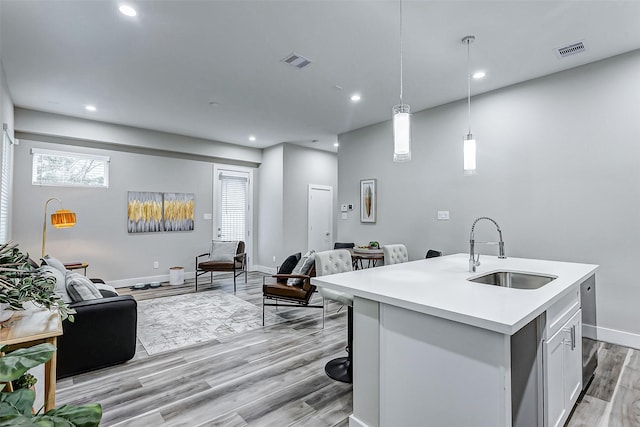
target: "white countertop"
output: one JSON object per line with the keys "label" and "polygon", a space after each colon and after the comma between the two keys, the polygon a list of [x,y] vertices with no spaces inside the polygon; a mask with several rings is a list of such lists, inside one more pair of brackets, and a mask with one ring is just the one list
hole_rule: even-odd
{"label": "white countertop", "polygon": [[[317,286],[344,292],[360,297],[475,326],[501,333],[511,335],[541,314],[551,305],[596,271],[597,265],[515,258],[499,259],[494,256],[481,255],[480,264],[475,274],[468,271],[468,253],[446,256],[313,278],[312,283]],[[536,290],[514,289],[470,282],[465,279],[493,271],[503,270],[547,274],[557,276],[555,280]]]}

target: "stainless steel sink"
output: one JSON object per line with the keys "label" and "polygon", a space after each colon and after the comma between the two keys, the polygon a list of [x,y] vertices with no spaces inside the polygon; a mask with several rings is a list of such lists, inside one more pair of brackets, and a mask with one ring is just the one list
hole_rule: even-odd
{"label": "stainless steel sink", "polygon": [[519,289],[537,289],[549,283],[557,278],[557,276],[533,273],[529,273],[510,271],[496,271],[488,273],[467,279],[467,280],[472,282]]}

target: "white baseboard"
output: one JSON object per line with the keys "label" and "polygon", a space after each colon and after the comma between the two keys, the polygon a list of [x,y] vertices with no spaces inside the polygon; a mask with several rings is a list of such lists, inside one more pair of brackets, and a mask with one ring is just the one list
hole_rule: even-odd
{"label": "white baseboard", "polygon": [[267,274],[276,274],[276,269],[272,267],[268,267],[260,265],[253,265],[252,268],[253,271],[257,271],[260,272]]}
{"label": "white baseboard", "polygon": [[[597,327],[596,335],[597,334],[596,340],[602,341],[636,349],[640,349],[640,335],[632,333],[601,327]],[[593,326],[587,325],[589,328],[593,329]],[[583,325],[583,334],[585,329]],[[590,338],[594,338],[591,335]]]}
{"label": "white baseboard", "polygon": [[353,415],[352,413],[349,417],[349,427],[368,427],[368,425],[364,423]]}
{"label": "white baseboard", "polygon": [[[162,282],[169,282],[169,274],[164,274],[162,275],[150,276],[134,278],[115,280],[106,282],[107,284],[116,288],[126,287],[130,287],[138,283]],[[184,280],[194,279],[195,275],[194,272],[184,272]]]}

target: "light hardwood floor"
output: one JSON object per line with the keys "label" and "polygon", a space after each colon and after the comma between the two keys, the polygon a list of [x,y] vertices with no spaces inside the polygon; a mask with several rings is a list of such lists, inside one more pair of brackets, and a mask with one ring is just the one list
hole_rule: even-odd
{"label": "light hardwood floor", "polygon": [[[122,365],[64,379],[58,382],[57,405],[99,402],[103,405],[103,425],[134,426],[347,426],[352,409],[351,386],[331,380],[324,374],[324,364],[332,358],[345,355],[346,333],[346,310],[339,310],[340,306],[332,303],[327,312],[325,329],[321,327],[321,309],[278,309],[277,313],[289,320],[227,338],[152,356],[139,344],[134,359]],[[588,426],[640,426],[640,354],[635,350],[601,342],[599,350],[599,366],[594,380],[568,422],[569,427]],[[262,303],[261,293],[262,273],[250,273],[247,285],[239,277],[237,296],[258,306]],[[138,300],[174,295],[194,290],[192,284],[139,291],[120,290],[134,295]],[[213,288],[233,291],[232,279],[224,275],[216,275]],[[205,298],[207,291],[200,291]]]}

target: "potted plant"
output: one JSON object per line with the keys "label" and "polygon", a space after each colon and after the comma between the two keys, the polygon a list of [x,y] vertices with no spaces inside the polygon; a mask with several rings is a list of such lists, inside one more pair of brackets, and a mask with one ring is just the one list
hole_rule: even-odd
{"label": "potted plant", "polygon": [[0,321],[8,320],[13,311],[24,310],[23,303],[30,302],[41,307],[58,310],[63,320],[67,318],[72,321],[74,311],[54,293],[56,282],[55,277],[45,272],[34,268],[29,262],[29,255],[20,251],[15,243],[0,244]]}
{"label": "potted plant", "polygon": [[[0,357],[0,408],[0,426],[18,426],[89,427],[98,426],[102,417],[102,409],[100,404],[94,403],[77,406],[67,405],[52,409],[43,414],[41,409],[34,414],[32,410],[35,398],[35,392],[28,388],[17,389],[6,391],[8,382],[14,382],[25,375],[28,370],[48,361],[56,350],[53,345],[44,343],[32,347],[16,350]],[[0,347],[1,355],[6,347]]]}

